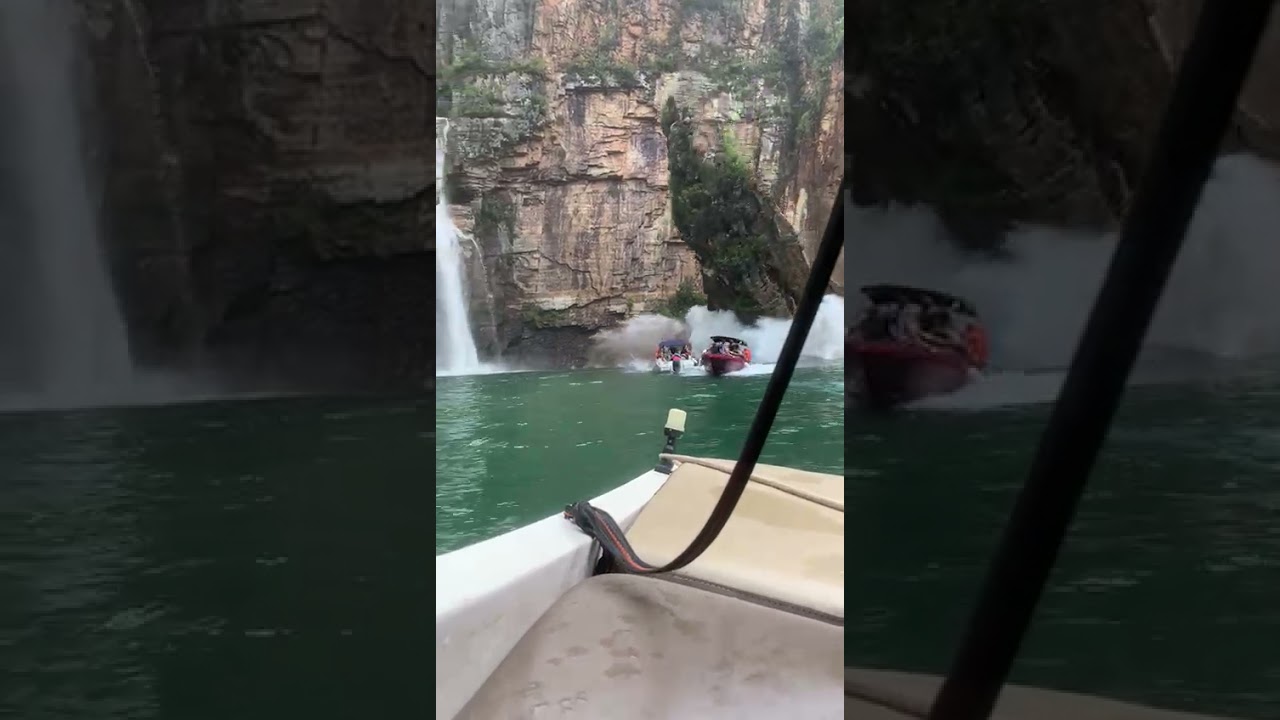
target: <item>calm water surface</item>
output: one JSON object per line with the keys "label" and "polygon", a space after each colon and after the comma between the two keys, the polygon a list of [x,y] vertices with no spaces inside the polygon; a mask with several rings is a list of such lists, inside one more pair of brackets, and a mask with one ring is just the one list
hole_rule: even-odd
{"label": "calm water surface", "polygon": [[[609,370],[558,373],[524,373],[437,379],[437,436],[436,551],[440,554],[556,513],[572,501],[588,499],[620,485],[652,468],[663,445],[663,427],[668,409],[678,407],[688,412],[686,434],[679,443],[679,451],[716,457],[736,458],[768,379],[766,375],[711,378],[703,374],[676,376]],[[843,370],[810,368],[797,371],[761,461],[840,473],[844,456]]]}
{"label": "calm water surface", "polygon": [[[1195,387],[1152,387],[1132,390],[1081,511],[1015,671],[1015,680],[1224,715],[1258,718],[1280,718],[1280,396],[1280,382],[1262,381]],[[1044,406],[968,411],[961,408],[911,412],[885,420],[851,416],[848,424],[847,519],[848,546],[847,659],[855,664],[946,672],[986,564],[1021,482],[1048,411]]]}
{"label": "calm water surface", "polygon": [[280,400],[152,408],[0,416],[0,717],[218,720],[427,717],[430,700],[431,582],[426,515],[431,501],[432,419],[428,400]]}

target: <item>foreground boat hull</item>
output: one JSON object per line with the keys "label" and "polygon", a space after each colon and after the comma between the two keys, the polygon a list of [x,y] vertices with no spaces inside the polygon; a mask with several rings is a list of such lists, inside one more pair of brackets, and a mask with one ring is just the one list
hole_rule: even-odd
{"label": "foreground boat hull", "polygon": [[[844,484],[842,476],[757,464],[739,502],[750,511],[729,519],[712,546],[677,574],[651,576],[611,573],[591,577],[591,537],[560,515],[437,559],[437,718],[457,720],[605,717],[621,720],[664,718],[773,720],[790,712],[807,720],[835,720],[842,717]],[[736,466],[736,461],[663,454],[672,474],[649,473],[591,504],[609,502],[634,555],[661,566],[685,549],[687,531],[710,514]],[[643,506],[629,516],[625,511],[639,502]]]}
{"label": "foreground boat hull", "polygon": [[847,350],[846,373],[849,391],[861,404],[872,409],[887,409],[917,401],[928,397],[952,393],[966,386],[973,378],[973,369],[961,353],[944,350],[934,350],[906,343],[853,341]]}
{"label": "foreground boat hull", "polygon": [[702,364],[708,373],[714,376],[719,376],[743,370],[748,364],[743,358],[735,356],[716,353],[704,353],[702,357]]}
{"label": "foreground boat hull", "polygon": [[[589,577],[593,540],[558,514],[543,520],[436,558],[436,718],[453,718],[537,619],[571,588]],[[626,531],[638,514],[669,476],[652,470],[591,501],[611,514]],[[440,672],[447,667],[447,682],[442,682]]]}

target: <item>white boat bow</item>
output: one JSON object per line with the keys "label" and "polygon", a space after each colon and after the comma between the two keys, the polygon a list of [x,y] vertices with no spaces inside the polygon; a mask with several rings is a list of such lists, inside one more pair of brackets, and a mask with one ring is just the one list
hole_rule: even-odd
{"label": "white boat bow", "polygon": [[[843,477],[758,464],[734,514],[711,546],[683,571],[658,575],[608,574],[592,576],[595,542],[560,514],[437,558],[436,717],[479,720],[527,718],[772,718],[790,716],[816,720],[843,717]],[[591,502],[615,518],[635,552],[649,563],[665,564],[683,550],[706,520],[726,484],[734,461],[664,455],[675,466],[670,475],[652,470]]]}
{"label": "white boat bow", "polygon": [[[559,598],[587,577],[593,541],[559,514],[436,558],[437,589],[436,594],[436,718],[453,718],[531,626]],[[668,476],[652,470],[591,501],[627,528]]]}

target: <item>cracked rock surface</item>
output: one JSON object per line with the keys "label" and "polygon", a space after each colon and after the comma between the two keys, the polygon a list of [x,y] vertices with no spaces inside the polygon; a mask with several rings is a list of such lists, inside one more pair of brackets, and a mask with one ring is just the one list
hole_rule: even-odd
{"label": "cracked rock surface", "polygon": [[144,363],[202,363],[245,375],[324,385],[417,382],[431,376],[433,237],[426,231],[434,199],[433,141],[428,112],[434,97],[434,11],[427,0],[79,0],[91,68],[98,132],[92,142],[104,181],[105,234],[135,346]]}
{"label": "cracked rock surface", "polygon": [[[442,3],[437,66],[459,68],[455,77],[441,77],[453,102],[439,111],[449,118],[447,188],[454,223],[468,236],[470,305],[480,351],[574,366],[586,360],[592,334],[664,305],[683,285],[703,290],[711,243],[686,242],[673,220],[668,143],[660,121],[666,100],[673,97],[693,124],[698,152],[711,159],[730,141],[745,160],[751,181],[790,248],[768,254],[787,267],[770,268],[771,275],[803,278],[832,206],[843,165],[843,61],[833,48],[827,58],[806,55],[796,42],[810,23],[839,13],[839,4],[828,0],[749,0],[729,4],[688,0],[453,0]],[[707,286],[711,307],[733,307],[734,295],[763,294],[760,288],[740,284],[719,294]],[[793,53],[794,83],[764,79],[782,64],[785,53]]]}

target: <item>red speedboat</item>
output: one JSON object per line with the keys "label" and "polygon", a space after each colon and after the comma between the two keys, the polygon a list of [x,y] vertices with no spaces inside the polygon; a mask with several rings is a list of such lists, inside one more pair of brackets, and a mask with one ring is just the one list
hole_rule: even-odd
{"label": "red speedboat", "polygon": [[718,376],[740,371],[750,365],[751,352],[746,342],[739,339],[726,336],[712,336],[710,346],[702,353],[701,363],[708,373],[714,376]]}
{"label": "red speedboat", "polygon": [[964,387],[985,368],[987,361],[986,334],[972,305],[960,299],[939,292],[901,286],[878,285],[861,288],[861,293],[872,303],[858,325],[851,330],[846,342],[846,380],[849,392],[863,404],[874,409],[886,409],[931,396],[952,393]]}

